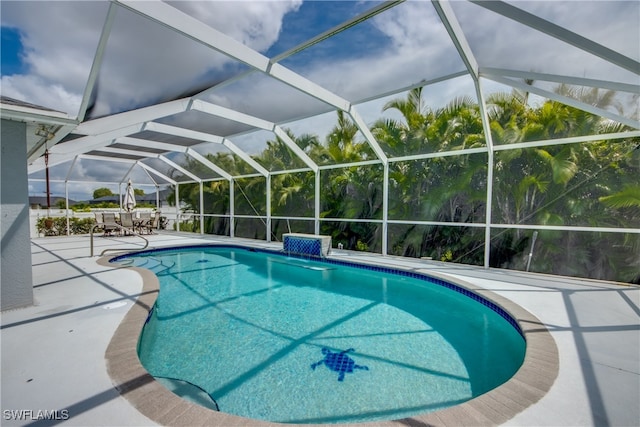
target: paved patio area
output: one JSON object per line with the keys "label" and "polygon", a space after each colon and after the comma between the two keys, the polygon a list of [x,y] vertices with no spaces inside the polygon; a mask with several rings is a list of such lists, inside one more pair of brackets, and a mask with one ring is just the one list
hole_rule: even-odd
{"label": "paved patio area", "polygon": [[[141,294],[143,278],[135,271],[100,266],[89,254],[90,242],[88,236],[32,238],[34,290],[35,306],[2,312],[1,347],[1,393],[2,425],[146,426],[155,424],[135,409],[114,387],[105,366],[105,351],[118,325]],[[560,362],[559,374],[550,391],[539,401],[505,423],[511,426],[640,426],[640,287],[552,276],[475,268],[450,264],[341,251],[332,256],[426,270],[451,276],[490,290],[515,302],[539,318],[546,325],[557,344]],[[164,233],[150,237],[151,247],[199,243],[211,241],[231,243],[235,240],[208,236]],[[139,241],[132,237],[100,238],[95,239],[97,253],[108,247],[135,248]],[[57,411],[57,421],[37,421],[39,411]],[[249,241],[254,246],[280,248],[281,244]]]}

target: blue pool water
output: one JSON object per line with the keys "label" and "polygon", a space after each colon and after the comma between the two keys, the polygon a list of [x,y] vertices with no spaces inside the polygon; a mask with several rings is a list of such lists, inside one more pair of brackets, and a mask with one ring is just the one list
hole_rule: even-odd
{"label": "blue pool water", "polygon": [[490,303],[486,305],[447,287],[444,282],[355,267],[336,261],[330,263],[235,247],[216,247],[210,246],[156,251],[117,258],[117,261],[147,268],[155,272],[160,281],[159,297],[140,338],[138,351],[141,362],[150,373],[177,394],[214,409],[250,418],[289,423],[337,423],[397,419],[456,405],[488,391],[507,381],[519,368],[524,358],[525,342],[517,327],[505,319],[506,314]]}

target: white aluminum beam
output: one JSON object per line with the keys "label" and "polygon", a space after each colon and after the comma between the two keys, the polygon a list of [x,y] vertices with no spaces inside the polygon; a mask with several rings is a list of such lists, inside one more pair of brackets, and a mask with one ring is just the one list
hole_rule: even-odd
{"label": "white aluminum beam", "polygon": [[604,134],[587,135],[583,136],[563,138],[558,139],[533,141],[518,143],[498,145],[494,146],[494,151],[500,151],[516,149],[523,149],[557,145],[562,145],[576,143],[587,143],[596,141],[622,139],[629,138],[640,137],[640,131],[633,131],[629,132],[623,132]]}
{"label": "white aluminum beam", "polygon": [[245,152],[238,147],[231,141],[225,138],[223,144],[225,146],[230,149],[230,150],[241,158],[255,169],[263,176],[265,177],[269,175],[269,171],[267,170],[258,163]]}
{"label": "white aluminum beam", "polygon": [[230,109],[224,107],[200,100],[196,100],[191,104],[191,109],[203,112],[212,115],[225,118],[237,122],[246,124],[258,128],[270,131],[273,131],[274,123]]}
{"label": "white aluminum beam", "polygon": [[[142,157],[153,158],[157,158],[167,164],[176,169],[185,175],[197,182],[201,182],[201,178],[198,177],[171,160],[160,154],[145,153],[140,151],[131,150],[118,148],[114,147],[104,147],[102,151],[116,154],[133,155]],[[107,157],[99,157],[104,159]]]}
{"label": "white aluminum beam", "polygon": [[297,53],[336,35],[375,16],[404,2],[404,0],[395,0],[391,1],[382,1],[379,5],[340,24],[327,30],[324,32],[272,58],[272,62],[276,63]]}
{"label": "white aluminum beam", "polygon": [[78,159],[78,156],[76,156],[72,161],[70,166],[67,172],[67,174],[65,178],[65,183],[68,182],[72,172]]}
{"label": "white aluminum beam", "polygon": [[620,123],[625,124],[636,129],[640,129],[640,122],[585,103],[579,101],[573,98],[560,95],[556,93],[541,89],[537,87],[528,85],[522,82],[496,76],[489,78],[494,81],[526,91],[547,98],[551,99],[570,106]]}
{"label": "white aluminum beam", "polygon": [[[202,132],[192,131],[187,129],[150,122],[150,123],[145,124],[145,129],[152,130],[158,132],[191,138],[209,142],[220,143],[225,146],[248,163],[263,176],[267,176],[269,172],[248,155],[248,154],[227,139],[219,136]],[[200,103],[204,105],[214,105],[198,101],[194,101],[194,105]]]}
{"label": "white aluminum beam", "polygon": [[297,145],[281,127],[275,125],[274,132],[288,147],[292,151],[312,170],[316,173],[318,169],[318,165]]}
{"label": "white aluminum beam", "polygon": [[130,126],[141,126],[142,123],[164,117],[174,115],[188,110],[190,100],[187,98],[167,102],[104,117],[82,123],[76,128],[75,132],[80,134],[91,135],[103,134],[120,128],[124,128]]}
{"label": "white aluminum beam", "polygon": [[70,234],[71,227],[70,227],[69,206],[69,196],[68,185],[68,181],[65,181],[64,185],[65,189],[65,210],[66,224],[67,231],[66,233],[68,237]]}
{"label": "white aluminum beam", "polygon": [[114,139],[138,132],[142,129],[142,124],[135,124],[125,127],[111,130],[101,134],[85,136],[66,142],[51,149],[49,154],[71,154],[69,155],[83,154],[89,151],[111,144]]}
{"label": "white aluminum beam", "polygon": [[494,145],[491,131],[490,122],[482,89],[480,79],[475,79],[474,84],[478,100],[478,104],[485,136],[485,140],[488,148],[487,159],[487,184],[485,210],[485,228],[484,251],[484,267],[488,269],[490,265],[491,233],[491,229],[493,193],[494,150]]}
{"label": "white aluminum beam", "polygon": [[196,131],[180,127],[173,126],[152,122],[147,122],[142,129],[167,134],[207,142],[222,144],[223,142],[223,138],[219,136],[203,132]]}
{"label": "white aluminum beam", "polygon": [[381,252],[383,256],[388,256],[388,224],[389,188],[389,163],[385,163],[383,166],[383,186],[382,209],[383,216],[382,221],[382,245]]}
{"label": "white aluminum beam", "polygon": [[270,171],[270,175],[274,176],[279,175],[292,174],[309,172],[312,171],[310,168],[300,168],[298,169],[289,169],[274,171]]}
{"label": "white aluminum beam", "polygon": [[536,72],[486,67],[485,67],[480,67],[480,76],[490,78],[494,76],[503,77],[513,77],[521,79],[529,79],[541,81],[567,84],[569,85],[584,86],[612,90],[618,92],[624,92],[640,94],[640,85],[636,84],[632,84],[577,77],[549,74]]}
{"label": "white aluminum beam", "polygon": [[453,150],[440,152],[436,152],[420,154],[404,156],[390,158],[389,163],[398,162],[420,160],[432,158],[437,158],[453,156],[469,155],[470,154],[485,153],[489,151],[489,147],[477,147],[479,148],[474,148],[459,150]]}
{"label": "white aluminum beam", "polygon": [[119,154],[135,156],[139,157],[152,158],[157,158],[159,154],[127,149],[119,148],[110,146],[106,146],[99,149],[101,151],[107,153]]}
{"label": "white aluminum beam", "polygon": [[[118,114],[86,122],[77,126],[74,132],[87,135],[64,143],[56,145],[50,148],[49,167],[72,160],[77,155],[101,148],[112,143],[114,139],[137,133],[143,130],[143,122],[186,111],[190,101],[186,98],[136,110]],[[45,168],[43,158],[36,158],[29,166],[29,174]]]}
{"label": "white aluminum beam", "polygon": [[137,161],[136,164],[151,173],[163,179],[167,182],[173,185],[177,185],[177,181],[176,181],[153,168],[145,164],[140,161]]}
{"label": "white aluminum beam", "polygon": [[208,26],[202,22],[163,2],[145,2],[130,0],[115,0],[120,4],[128,8],[184,35],[194,40],[272,76],[286,84],[304,92],[313,97],[345,111],[349,109],[349,102],[279,64],[271,64],[270,59],[228,36]]}
{"label": "white aluminum beam", "polygon": [[478,72],[479,66],[468,43],[460,25],[448,1],[431,0],[435,9],[457,50],[467,69],[474,79],[474,80],[478,80]]}
{"label": "white aluminum beam", "polygon": [[176,231],[181,231],[180,228],[181,221],[180,208],[179,187],[179,183],[176,182],[174,186],[175,205],[176,227]]}
{"label": "white aluminum beam", "polygon": [[348,112],[350,116],[356,125],[360,130],[372,149],[383,164],[388,164],[388,158],[378,143],[368,127],[362,118],[356,110],[355,107],[351,107]]}
{"label": "white aluminum beam", "polygon": [[94,160],[106,162],[114,162],[132,164],[134,164],[138,161],[131,159],[127,159],[107,157],[87,154],[81,154],[77,156],[81,160],[85,159],[88,160]]}
{"label": "white aluminum beam", "polygon": [[235,184],[232,178],[229,187],[229,200],[230,232],[230,237],[233,238],[235,234],[235,192],[234,188]]}
{"label": "white aluminum beam", "polygon": [[204,186],[202,181],[200,181],[199,184],[199,222],[200,234],[204,234],[204,190],[203,192]]}
{"label": "white aluminum beam", "polygon": [[492,224],[492,228],[513,229],[545,230],[562,231],[598,232],[615,233],[621,233],[628,234],[626,233],[640,234],[640,228],[628,228],[606,227],[573,226],[563,225],[559,226],[536,224]]}
{"label": "white aluminum beam", "polygon": [[[76,180],[72,180],[66,181],[62,179],[53,179],[53,178],[49,180],[52,183],[62,183],[66,182],[73,183],[85,183],[89,182],[93,183],[106,184],[112,185],[119,184],[119,182],[113,181],[96,181]],[[46,182],[46,178],[29,178],[28,180],[30,181],[37,182]]]}
{"label": "white aluminum beam", "polygon": [[[422,79],[419,81],[394,89],[356,100],[352,104],[357,105],[365,103],[374,100],[376,100],[404,93],[418,87],[424,87],[451,80],[460,77],[468,75],[470,73],[466,70],[459,71],[449,74],[444,75],[431,79]],[[314,114],[310,116],[316,115]]]}
{"label": "white aluminum beam", "polygon": [[315,173],[314,203],[314,233],[318,235],[320,234],[320,226],[321,204],[321,171],[319,170]]}
{"label": "white aluminum beam", "polygon": [[[147,169],[142,168],[145,173],[149,178],[156,188],[156,205],[159,209],[159,202],[158,200],[159,196],[158,191],[159,193],[159,185],[157,181],[156,180]],[[138,162],[136,162],[133,166],[138,165]]]}
{"label": "white aluminum beam", "polygon": [[305,78],[285,67],[279,64],[273,64],[268,74],[280,81],[309,95],[319,100],[344,111],[348,111],[350,106],[350,102],[346,100],[315,83]]}
{"label": "white aluminum beam", "polygon": [[158,1],[115,0],[120,4],[163,25],[207,46],[230,56],[239,61],[249,65],[262,71],[267,71],[269,64],[269,59],[232,38],[208,26],[202,22],[165,3]]}
{"label": "white aluminum beam", "polygon": [[189,171],[185,169],[185,168],[169,159],[162,155],[159,155],[158,158],[159,159],[177,170],[187,176],[188,176],[195,181],[201,183],[202,179]]}
{"label": "white aluminum beam", "polygon": [[104,54],[111,30],[113,22],[115,18],[117,8],[114,3],[110,3],[105,21],[93,61],[79,110],[77,115],[79,123],[84,120],[90,99],[95,87],[99,72],[101,67]]}
{"label": "white aluminum beam", "polygon": [[317,170],[317,166],[299,146],[278,126],[271,122],[264,120],[233,110],[200,100],[195,100],[190,108],[209,114],[217,116],[272,132],[282,139],[285,144],[308,166],[313,170]]}
{"label": "white aluminum beam", "polygon": [[272,240],[271,219],[271,175],[267,175],[266,180],[266,220],[265,224],[266,230],[266,240],[269,244]]}
{"label": "white aluminum beam", "polygon": [[186,150],[186,154],[192,157],[207,167],[212,170],[225,179],[229,181],[232,179],[231,175],[227,172],[221,168],[193,149],[189,148]]}
{"label": "white aluminum beam", "polygon": [[154,149],[163,150],[167,152],[186,152],[187,147],[179,145],[138,138],[126,137],[122,137],[116,139],[114,143],[120,143],[128,145],[136,146],[142,148],[150,148]]}
{"label": "white aluminum beam", "polygon": [[377,160],[360,161],[358,162],[342,163],[323,165],[319,166],[320,171],[321,170],[340,169],[344,169],[352,167],[357,166],[357,167],[362,166],[376,165],[383,164],[381,161],[376,159]]}
{"label": "white aluminum beam", "polygon": [[[134,133],[139,132],[141,128],[141,124],[121,128],[97,135],[90,135],[72,140],[52,147],[49,151],[49,167],[70,161],[77,155],[83,154],[90,151],[102,148],[112,143],[115,138]],[[45,169],[44,159],[41,157],[33,161],[29,166],[29,173]]]}
{"label": "white aluminum beam", "polygon": [[[121,4],[207,46],[219,51],[263,72],[286,84],[347,113],[351,112],[351,104],[346,100],[279,64],[271,64],[268,58],[224,34],[206,25],[194,18],[162,2],[143,2],[127,0],[116,0]],[[199,100],[195,100],[191,108],[217,115],[222,113],[224,117],[245,123],[249,120],[254,120],[254,126],[262,129],[273,130],[273,126],[269,129],[268,122],[231,110],[209,104]],[[358,126],[382,161],[386,163],[386,157],[373,137],[370,131],[358,116],[355,120]]]}
{"label": "white aluminum beam", "polygon": [[565,28],[502,1],[470,0],[472,3],[520,23],[536,30],[544,33],[603,59],[635,74],[640,74],[640,63],[626,56],[584,37],[577,34]]}
{"label": "white aluminum beam", "polygon": [[133,163],[129,168],[125,174],[123,175],[122,180],[123,182],[128,180],[129,176],[134,168],[136,164],[137,163]]}

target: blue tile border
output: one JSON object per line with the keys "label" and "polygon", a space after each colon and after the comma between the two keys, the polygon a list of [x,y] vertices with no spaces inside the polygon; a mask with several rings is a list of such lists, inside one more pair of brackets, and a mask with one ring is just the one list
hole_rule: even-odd
{"label": "blue tile border", "polygon": [[318,256],[322,256],[322,249],[320,240],[316,239],[294,236],[285,236],[283,242],[283,251],[289,254],[296,254]]}
{"label": "blue tile border", "polygon": [[473,291],[462,286],[442,279],[430,276],[425,273],[408,270],[348,261],[331,258],[327,258],[315,255],[306,255],[291,253],[286,253],[281,250],[277,250],[262,248],[256,248],[247,246],[230,244],[201,244],[197,245],[189,245],[154,249],[116,256],[110,259],[109,262],[116,262],[134,256],[143,255],[161,252],[167,252],[179,250],[214,248],[239,249],[249,252],[256,252],[265,253],[278,256],[308,260],[313,260],[322,263],[358,268],[371,271],[384,273],[406,277],[428,282],[457,292],[487,307],[499,315],[504,319],[525,339],[524,332],[516,320],[505,310],[497,304]]}

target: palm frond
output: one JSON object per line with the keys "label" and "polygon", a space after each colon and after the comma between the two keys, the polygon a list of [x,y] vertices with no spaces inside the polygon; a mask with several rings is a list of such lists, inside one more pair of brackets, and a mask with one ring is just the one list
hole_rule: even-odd
{"label": "palm frond", "polygon": [[615,209],[622,208],[640,207],[640,185],[628,185],[618,192],[608,196],[599,197],[599,201],[603,203],[607,206]]}

